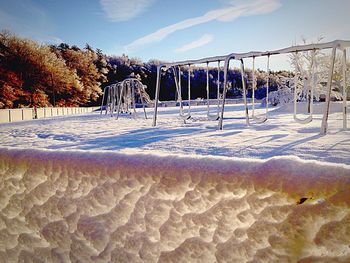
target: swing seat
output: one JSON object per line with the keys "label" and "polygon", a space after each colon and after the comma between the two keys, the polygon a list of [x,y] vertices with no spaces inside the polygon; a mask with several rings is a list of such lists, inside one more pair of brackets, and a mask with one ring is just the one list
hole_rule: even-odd
{"label": "swing seat", "polygon": [[215,121],[219,120],[220,117],[216,115],[207,115],[207,119],[210,121]]}
{"label": "swing seat", "polygon": [[294,115],[294,117],[293,115],[294,119],[297,123],[304,124],[310,123],[313,119],[312,115],[309,116],[305,119],[300,119],[296,117],[298,116]]}
{"label": "swing seat", "polygon": [[255,100],[255,91],[256,87],[255,76],[255,57],[253,57],[253,79],[252,98],[252,105],[253,109],[252,118],[253,119],[255,123],[260,124],[264,123],[267,121],[268,117],[268,97],[269,87],[270,69],[270,55],[268,55],[267,58],[267,72],[266,91],[266,95],[265,99],[266,105],[266,111],[265,116],[256,117],[254,114]]}
{"label": "swing seat", "polygon": [[260,124],[261,123],[265,123],[267,121],[267,117],[265,116],[260,117],[252,116],[253,120],[257,123]]}

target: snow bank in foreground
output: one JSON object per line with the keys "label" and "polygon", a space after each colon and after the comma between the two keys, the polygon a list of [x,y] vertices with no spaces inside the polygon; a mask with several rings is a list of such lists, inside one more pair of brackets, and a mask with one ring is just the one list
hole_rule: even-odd
{"label": "snow bank in foreground", "polygon": [[0,261],[11,262],[154,262],[283,262],[291,261],[308,262],[350,261],[350,166],[326,164],[310,161],[306,162],[296,158],[274,158],[264,161],[221,158],[119,154],[115,153],[62,152],[1,150],[0,158]]}

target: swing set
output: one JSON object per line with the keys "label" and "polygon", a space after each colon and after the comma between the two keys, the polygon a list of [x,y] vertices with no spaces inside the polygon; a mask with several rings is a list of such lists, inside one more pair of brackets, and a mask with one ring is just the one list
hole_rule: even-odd
{"label": "swing set", "polygon": [[[120,113],[134,114],[134,116],[137,116],[136,107],[137,101],[135,100],[139,99],[142,105],[144,113],[145,119],[147,119],[145,104],[150,102],[149,97],[145,91],[147,87],[141,83],[142,82],[135,78],[128,78],[124,80],[111,85],[104,88],[100,114],[102,114],[103,110],[104,103],[105,103],[105,114],[110,114],[113,118],[115,111],[117,115],[116,117],[118,120]],[[105,102],[106,97],[106,104]],[[131,108],[133,111],[132,113]]]}
{"label": "swing set", "polygon": [[[295,72],[294,81],[294,112],[293,117],[296,122],[302,124],[310,123],[313,119],[313,97],[315,84],[316,64],[316,51],[322,50],[331,49],[330,65],[326,87],[326,93],[325,106],[320,130],[320,134],[327,134],[331,92],[336,52],[338,50],[342,51],[343,83],[343,129],[347,129],[347,79],[346,50],[350,45],[350,41],[336,40],[331,42],[325,43],[314,44],[293,46],[277,50],[261,52],[234,53],[224,56],[211,57],[195,60],[191,60],[169,63],[160,64],[157,69],[157,74],[155,98],[153,121],[152,126],[156,126],[157,122],[158,105],[161,86],[161,74],[163,69],[167,70],[172,69],[174,76],[178,98],[180,105],[180,117],[185,121],[192,118],[191,111],[191,81],[190,74],[192,65],[207,63],[206,72],[207,80],[206,87],[207,95],[206,99],[207,105],[207,119],[212,120],[218,120],[218,127],[221,131],[223,128],[226,96],[229,87],[228,82],[228,72],[231,59],[240,62],[240,67],[242,82],[244,109],[246,126],[251,125],[250,121],[247,98],[247,88],[244,65],[244,61],[248,59],[252,59],[252,76],[253,80],[252,93],[252,103],[251,101],[252,114],[251,118],[253,122],[259,124],[268,121],[268,112],[270,76],[270,57],[275,55],[288,54],[303,52],[312,52],[311,61],[311,77],[308,94],[310,109],[309,115],[305,118],[301,120],[297,115],[298,85],[300,81],[297,71]],[[259,117],[255,116],[255,91],[256,87],[255,68],[255,59],[258,57],[267,57],[266,96],[265,100],[266,104],[265,114]],[[218,62],[217,93],[217,115],[210,114],[209,81],[209,63]],[[181,90],[181,67],[188,67],[188,109],[186,115],[184,111]],[[220,63],[224,61],[224,68],[223,91],[220,95]]]}

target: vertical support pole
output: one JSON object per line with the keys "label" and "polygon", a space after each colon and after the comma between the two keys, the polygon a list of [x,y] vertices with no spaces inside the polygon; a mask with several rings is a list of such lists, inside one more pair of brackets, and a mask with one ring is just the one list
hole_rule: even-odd
{"label": "vertical support pole", "polygon": [[171,67],[172,71],[173,71],[174,79],[176,90],[177,93],[179,93],[178,87],[177,72],[175,67]]}
{"label": "vertical support pole", "polygon": [[313,114],[313,103],[314,91],[316,84],[315,76],[316,62],[316,50],[313,50],[312,53],[312,59],[311,64],[312,62],[311,69],[311,81],[309,102],[310,108],[310,116],[314,115]]}
{"label": "vertical support pole", "polygon": [[207,115],[209,118],[210,114],[210,103],[209,98],[210,100],[209,84],[209,62],[207,62],[206,65],[206,84],[207,100]]}
{"label": "vertical support pole", "polygon": [[224,84],[223,95],[221,109],[220,117],[218,125],[219,130],[221,130],[223,129],[223,125],[224,107],[226,98],[227,88],[228,90],[227,76],[228,72],[229,64],[231,57],[227,57],[225,60],[224,67]]}
{"label": "vertical support pole", "polygon": [[108,86],[104,88],[103,96],[101,106],[100,113],[102,116],[102,112],[104,101],[106,90]]}
{"label": "vertical support pole", "polygon": [[157,72],[156,89],[155,99],[154,110],[153,121],[152,126],[154,127],[156,126],[157,118],[158,103],[159,99],[160,87],[161,75],[161,71],[162,65],[159,65],[157,68]]}
{"label": "vertical support pole", "polygon": [[[109,88],[107,88],[106,93],[106,97],[105,112],[104,111],[105,115],[107,115],[109,104],[108,105],[109,101]],[[76,113],[74,110],[74,115]]]}
{"label": "vertical support pole", "polygon": [[247,102],[246,93],[246,85],[245,76],[244,63],[242,58],[241,60],[241,75],[243,91],[243,96],[245,108],[246,125],[249,126],[249,115]]}
{"label": "vertical support pole", "polygon": [[347,71],[346,54],[346,47],[344,47],[343,52],[343,129],[347,129],[347,73],[346,75]]}
{"label": "vertical support pole", "polygon": [[118,104],[120,99],[120,95],[119,88],[120,90],[118,83],[116,83],[114,87],[115,89],[117,100],[116,102],[118,106]]}
{"label": "vertical support pole", "polygon": [[256,86],[255,73],[255,56],[253,56],[252,67],[252,82],[253,80],[252,87],[252,117],[256,116],[255,115],[255,90]]}
{"label": "vertical support pole", "polygon": [[136,109],[135,94],[135,80],[130,80],[131,96],[131,102],[133,106],[133,110],[136,117],[137,115]]}
{"label": "vertical support pole", "polygon": [[188,66],[188,113],[190,116],[191,112],[191,78],[190,67],[190,63]]}
{"label": "vertical support pole", "polygon": [[129,82],[126,82],[126,95],[127,99],[126,102],[127,100],[126,107],[126,112],[129,113],[129,109],[131,105],[131,93],[130,86]]}
{"label": "vertical support pole", "polygon": [[270,69],[269,64],[270,66],[270,53],[267,58],[267,76],[266,91],[266,117],[268,112],[269,94],[269,85]]}
{"label": "vertical support pole", "polygon": [[218,65],[217,72],[218,70],[217,79],[217,118],[219,118],[220,112],[220,61],[218,61]]}
{"label": "vertical support pole", "polygon": [[112,115],[113,115],[116,109],[116,105],[117,107],[116,102],[117,104],[116,99],[116,91],[114,85],[111,87],[112,91],[112,107],[113,105],[112,110]]}
{"label": "vertical support pole", "polygon": [[[109,87],[108,92],[108,109],[109,113],[111,113],[112,101],[111,87],[110,89]],[[106,115],[108,113],[106,110]]]}
{"label": "vertical support pole", "polygon": [[178,93],[179,91],[180,107],[180,113],[182,117],[184,113],[183,113],[184,111],[182,103],[182,94],[181,79],[181,66],[179,66],[179,86],[178,86],[179,88]]}
{"label": "vertical support pole", "polygon": [[172,67],[173,71],[175,84],[177,92],[180,105],[180,116],[183,116],[183,107],[182,98],[181,89],[179,88],[177,74],[175,67]]}
{"label": "vertical support pole", "polygon": [[[297,70],[298,68],[296,65],[295,69],[294,84],[294,116],[296,116],[297,112],[297,97],[298,81],[298,74]],[[296,53],[295,58],[298,59],[298,53],[296,50]],[[297,62],[298,64],[298,61]]]}
{"label": "vertical support pole", "polygon": [[141,82],[137,82],[137,88],[140,98],[142,104],[145,117],[145,119],[147,119],[147,115],[145,107],[145,103],[143,98],[143,94],[142,94],[144,89],[143,84]]}
{"label": "vertical support pole", "polygon": [[120,86],[120,100],[118,101],[117,114],[116,119],[118,119],[120,113],[120,109],[122,102],[124,88],[125,82],[123,81]]}
{"label": "vertical support pole", "polygon": [[336,47],[333,47],[332,52],[330,63],[330,66],[328,76],[327,86],[326,103],[324,111],[320,133],[321,135],[325,135],[327,132],[328,124],[329,110],[330,104],[331,90],[332,84],[333,74],[335,59],[336,51]]}
{"label": "vertical support pole", "polygon": [[113,117],[114,101],[114,94],[112,86],[110,89],[111,106],[111,110],[110,111],[111,117]]}
{"label": "vertical support pole", "polygon": [[[109,93],[109,87],[106,92],[107,92],[106,96],[107,96],[106,100],[105,111],[105,115],[109,114],[108,113],[109,107],[109,98],[110,100]],[[76,112],[75,113],[76,115]]]}
{"label": "vertical support pole", "polygon": [[111,87],[112,91],[112,97],[113,95],[112,100],[112,116],[113,116],[116,109],[117,104],[116,95],[116,91],[117,93],[115,86],[116,85],[112,85]]}
{"label": "vertical support pole", "polygon": [[109,112],[110,110],[109,114],[110,113],[112,117],[113,111],[113,90],[110,86],[109,91],[110,105]]}
{"label": "vertical support pole", "polygon": [[113,112],[117,110],[118,102],[119,101],[118,98],[119,97],[118,92],[117,85],[113,85],[113,94],[114,92],[113,96],[114,100],[113,105]]}

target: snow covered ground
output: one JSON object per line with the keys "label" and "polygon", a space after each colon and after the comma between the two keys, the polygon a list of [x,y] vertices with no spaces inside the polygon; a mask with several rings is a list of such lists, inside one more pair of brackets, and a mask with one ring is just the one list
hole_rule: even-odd
{"label": "snow covered ground", "polygon": [[[241,105],[227,105],[224,131],[217,130],[217,121],[207,121],[205,116],[206,107],[194,107],[193,119],[186,125],[178,117],[178,109],[169,107],[161,108],[157,127],[151,127],[151,119],[136,118],[122,116],[119,120],[96,113],[79,116],[61,117],[0,125],[0,262],[350,262],[350,132],[342,130],[340,104],[333,104],[329,124],[329,135],[319,136],[322,105],[315,105],[315,121],[306,125],[295,124],[290,113],[291,106],[271,109],[268,123],[246,126]],[[149,117],[153,113],[148,109]]]}
{"label": "snow covered ground", "polygon": [[[112,117],[96,113],[79,116],[61,117],[0,125],[0,147],[13,148],[30,148],[48,150],[72,150],[139,153],[189,154],[246,158],[266,159],[271,157],[292,155],[308,160],[315,160],[326,162],[350,164],[350,130],[342,131],[342,124],[341,103],[333,103],[332,110],[329,120],[329,133],[325,136],[319,136],[320,126],[323,112],[320,105],[315,105],[314,121],[305,125],[294,122],[290,105],[270,110],[268,122],[261,124],[253,124],[246,128],[243,112],[243,105],[226,105],[224,131],[217,130],[217,121],[208,121],[205,116],[206,106],[199,106],[192,109],[193,120],[186,124],[178,116],[178,108],[169,107],[159,108],[160,113],[157,127],[151,127],[153,110],[147,108],[149,119],[145,120],[139,108],[139,119],[128,116],[121,117],[118,121]],[[215,114],[216,107],[212,106],[212,114]],[[262,113],[265,109],[259,109],[258,113]],[[303,107],[298,106],[302,112]]]}

